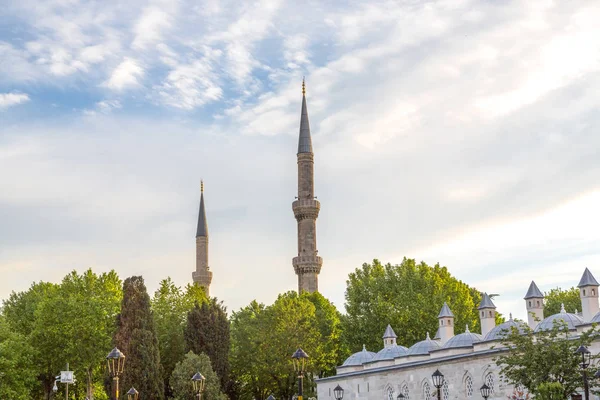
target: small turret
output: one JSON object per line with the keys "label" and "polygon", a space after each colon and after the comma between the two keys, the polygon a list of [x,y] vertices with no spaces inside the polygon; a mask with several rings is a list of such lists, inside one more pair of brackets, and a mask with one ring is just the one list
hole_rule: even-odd
{"label": "small turret", "polygon": [[384,348],[395,346],[397,345],[397,336],[390,325],[388,324],[383,336],[384,346]]}
{"label": "small turret", "polygon": [[496,307],[487,293],[483,293],[482,299],[480,304],[478,308],[480,316],[481,328],[481,334],[484,336],[494,328],[495,326]]}
{"label": "small turret", "polygon": [[582,305],[582,312],[583,320],[587,322],[591,321],[600,310],[599,308],[598,291],[599,284],[591,273],[588,268],[586,268],[578,285],[580,292],[580,297]]}
{"label": "small turret", "polygon": [[526,306],[528,317],[528,324],[531,329],[535,329],[539,321],[544,320],[543,310],[544,312],[544,296],[537,286],[534,281],[532,281],[526,294],[524,298],[526,302]]}
{"label": "small turret", "polygon": [[448,340],[454,336],[454,316],[446,302],[445,301],[438,316],[439,324],[438,330],[441,344],[445,344]]}

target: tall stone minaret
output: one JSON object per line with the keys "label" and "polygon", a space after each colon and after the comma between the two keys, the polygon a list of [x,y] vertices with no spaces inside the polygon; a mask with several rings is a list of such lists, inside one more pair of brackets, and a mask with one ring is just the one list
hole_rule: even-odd
{"label": "tall stone minaret", "polygon": [[204,192],[204,185],[201,181],[201,195],[197,229],[196,238],[196,269],[192,274],[193,282],[205,288],[208,297],[210,294],[210,286],[212,279],[212,273],[209,268],[208,261],[208,250],[209,240],[203,192]]}
{"label": "tall stone minaret", "polygon": [[297,158],[298,170],[298,193],[297,200],[293,202],[292,207],[297,222],[298,244],[298,255],[292,259],[295,272],[298,276],[298,292],[313,292],[318,291],[318,278],[322,265],[322,258],[317,255],[316,236],[316,221],[320,208],[320,203],[314,198],[314,161],[305,93],[305,84],[303,79],[302,88],[302,104]]}

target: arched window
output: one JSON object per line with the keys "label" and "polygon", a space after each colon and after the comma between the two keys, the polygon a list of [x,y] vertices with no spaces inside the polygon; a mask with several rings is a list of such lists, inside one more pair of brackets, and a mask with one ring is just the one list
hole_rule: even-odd
{"label": "arched window", "polygon": [[585,297],[586,293],[586,291],[584,288],[583,290],[583,294]]}
{"label": "arched window", "polygon": [[595,296],[596,292],[595,294],[595,289],[592,289],[592,296]]}
{"label": "arched window", "polygon": [[537,303],[537,307],[540,307],[540,302],[538,299]]}
{"label": "arched window", "polygon": [[423,391],[424,399],[426,400],[430,400],[431,398],[431,390],[430,386],[428,382],[425,382],[424,386],[423,387]]}
{"label": "arched window", "polygon": [[471,376],[467,376],[465,380],[465,390],[467,398],[471,398],[473,395],[474,390],[473,383]]}
{"label": "arched window", "polygon": [[394,391],[392,387],[388,387],[386,396],[386,400],[395,400],[394,395]]}
{"label": "arched window", "polygon": [[490,389],[490,394],[494,394],[494,389],[495,379],[493,373],[488,373],[485,379],[485,383]]}
{"label": "arched window", "polygon": [[402,387],[401,392],[404,396],[405,400],[410,400],[409,391],[407,384],[405,383]]}
{"label": "arched window", "polygon": [[532,303],[530,300],[529,302],[529,307],[533,306],[532,305]]}
{"label": "arched window", "polygon": [[492,311],[489,311],[489,317],[492,317]]}
{"label": "arched window", "polygon": [[445,379],[442,388],[442,399],[445,400],[449,400],[449,392],[448,381],[446,380]]}

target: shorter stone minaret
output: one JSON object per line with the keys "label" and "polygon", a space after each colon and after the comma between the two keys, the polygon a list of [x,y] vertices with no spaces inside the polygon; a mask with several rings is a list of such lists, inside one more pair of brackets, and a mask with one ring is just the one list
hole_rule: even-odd
{"label": "shorter stone minaret", "polygon": [[586,268],[578,285],[580,292],[580,297],[582,305],[582,313],[584,321],[590,322],[596,314],[600,311],[599,307],[598,290],[599,284],[591,273],[588,268]]}
{"label": "shorter stone minaret", "polygon": [[397,336],[390,325],[388,323],[388,325],[386,329],[382,338],[383,338],[384,344],[384,348],[392,347],[397,345]]}
{"label": "shorter stone minaret", "polygon": [[204,185],[201,181],[201,195],[199,212],[196,239],[196,269],[192,274],[193,282],[205,288],[205,291],[208,297],[210,294],[210,286],[212,279],[212,273],[210,270],[208,263],[208,248],[209,242],[208,231],[203,193],[204,189]]}
{"label": "shorter stone minaret", "polygon": [[528,324],[531,329],[535,329],[535,328],[540,321],[544,319],[543,310],[544,312],[544,296],[537,286],[534,281],[532,281],[526,294],[524,298],[526,302],[526,306],[528,317]]}
{"label": "shorter stone minaret", "polygon": [[493,329],[495,325],[496,307],[487,293],[483,293],[482,299],[480,304],[478,308],[480,316],[481,330],[481,334],[484,336]]}
{"label": "shorter stone minaret", "polygon": [[448,340],[454,336],[454,316],[446,302],[445,301],[438,316],[439,324],[438,332],[439,334],[441,344],[444,345]]}

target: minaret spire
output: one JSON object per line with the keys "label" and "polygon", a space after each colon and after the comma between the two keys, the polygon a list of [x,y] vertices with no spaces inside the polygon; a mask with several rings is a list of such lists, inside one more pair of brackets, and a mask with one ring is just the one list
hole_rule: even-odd
{"label": "minaret spire", "polygon": [[192,274],[193,282],[205,288],[207,296],[209,295],[209,291],[212,278],[212,273],[210,270],[208,263],[208,228],[205,209],[204,196],[204,184],[201,180],[201,193],[196,236],[196,269]]}
{"label": "minaret spire", "polygon": [[293,265],[298,278],[298,292],[306,291],[311,292],[318,291],[318,277],[322,264],[322,258],[317,255],[316,234],[316,221],[321,206],[314,196],[314,160],[306,100],[306,87],[305,82],[303,78],[302,87],[302,103],[297,157],[298,171],[298,195],[292,206],[297,223],[298,241],[298,256],[293,258]]}

